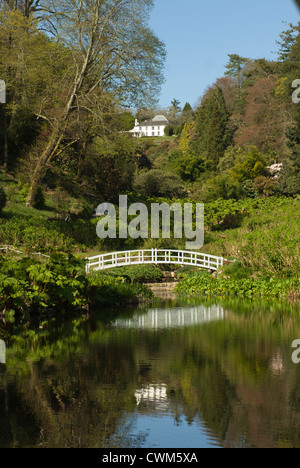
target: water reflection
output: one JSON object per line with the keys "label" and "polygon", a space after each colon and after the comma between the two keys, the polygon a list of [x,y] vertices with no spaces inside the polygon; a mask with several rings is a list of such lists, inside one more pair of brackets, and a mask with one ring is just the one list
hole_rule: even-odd
{"label": "water reflection", "polygon": [[168,405],[167,384],[150,384],[143,388],[135,391],[135,396],[138,406],[143,406],[151,407],[154,409],[159,409],[160,411],[168,409]]}
{"label": "water reflection", "polygon": [[104,321],[103,312],[61,323],[54,319],[42,323],[36,328],[18,328],[12,333],[5,330],[6,366],[0,366],[0,447],[180,447],[300,447],[300,366],[293,364],[291,343],[300,336],[299,310],[273,304],[234,303],[186,305],[177,303],[164,309],[137,310],[136,314],[120,311],[128,318],[108,320],[109,310]]}
{"label": "water reflection", "polygon": [[205,307],[206,306],[191,307],[179,307],[159,309],[160,308],[151,309],[145,314],[141,316],[137,315],[130,319],[124,320],[116,320],[113,325],[117,327],[148,329],[166,329],[182,327],[188,327],[190,326],[224,319],[224,311],[223,307],[216,305]]}
{"label": "water reflection", "polygon": [[4,341],[0,339],[0,364],[5,364],[6,362],[6,345]]}

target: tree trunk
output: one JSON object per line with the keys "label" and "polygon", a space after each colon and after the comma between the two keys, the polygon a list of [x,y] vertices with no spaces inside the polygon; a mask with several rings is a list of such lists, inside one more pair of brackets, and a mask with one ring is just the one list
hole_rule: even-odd
{"label": "tree trunk", "polygon": [[8,161],[9,157],[8,144],[8,137],[7,130],[8,128],[7,123],[7,119],[6,106],[4,103],[3,107],[4,111],[4,120],[3,118],[4,123],[3,127],[4,135],[4,162],[3,167],[6,172],[8,169]]}
{"label": "tree trunk", "polygon": [[55,153],[62,139],[62,135],[58,129],[54,129],[51,136],[48,144],[46,148],[42,154],[37,164],[32,177],[31,184],[26,204],[29,207],[33,207],[36,199],[37,191],[42,180],[46,172],[47,168],[47,164]]}
{"label": "tree trunk", "polygon": [[80,180],[82,175],[84,164],[84,162],[86,157],[88,142],[88,137],[89,136],[85,135],[83,142],[81,151],[79,157],[78,167],[77,172],[77,180]]}

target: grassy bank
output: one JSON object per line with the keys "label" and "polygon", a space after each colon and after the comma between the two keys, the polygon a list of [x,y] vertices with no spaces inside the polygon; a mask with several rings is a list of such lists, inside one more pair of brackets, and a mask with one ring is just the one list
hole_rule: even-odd
{"label": "grassy bank", "polygon": [[271,278],[265,279],[261,278],[257,279],[251,278],[237,279],[220,277],[215,278],[208,274],[200,276],[195,276],[183,279],[176,288],[179,295],[196,296],[206,296],[210,297],[214,296],[223,297],[237,297],[249,299],[283,299],[300,300],[300,278],[285,279]]}

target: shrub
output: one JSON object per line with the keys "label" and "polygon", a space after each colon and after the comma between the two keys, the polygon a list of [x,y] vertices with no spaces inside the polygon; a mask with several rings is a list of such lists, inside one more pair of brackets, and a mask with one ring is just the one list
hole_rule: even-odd
{"label": "shrub", "polygon": [[241,261],[235,261],[229,265],[224,267],[222,272],[224,276],[227,276],[233,279],[234,279],[238,280],[247,278],[251,275],[252,271],[251,268],[245,267],[242,263]]}
{"label": "shrub", "polygon": [[127,278],[133,283],[146,283],[158,281],[162,279],[163,275],[162,271],[157,267],[149,265],[141,265],[137,266],[125,267],[115,268],[111,273],[110,271],[109,275],[120,277]]}
{"label": "shrub", "polygon": [[186,195],[180,177],[174,174],[158,170],[152,170],[145,172],[141,173],[136,179],[135,184],[135,188],[137,192],[144,196],[164,197],[171,198],[182,198]]}

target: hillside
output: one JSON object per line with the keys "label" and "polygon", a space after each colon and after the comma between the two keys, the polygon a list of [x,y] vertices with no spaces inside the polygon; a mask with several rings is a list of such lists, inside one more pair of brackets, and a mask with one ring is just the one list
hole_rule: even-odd
{"label": "hillside", "polygon": [[[205,204],[205,244],[201,251],[211,254],[239,260],[254,273],[283,277],[298,276],[300,269],[300,198],[272,197],[267,199],[219,200]],[[44,253],[61,252],[85,256],[122,248],[132,249],[137,247],[184,248],[184,243],[176,239],[166,240],[122,240],[100,240],[95,233],[97,220],[92,217],[94,206],[94,202],[83,197],[77,198],[65,194],[65,198],[57,204],[58,193],[46,192],[43,209],[36,209],[24,206],[24,188],[14,179],[1,174],[0,179],[7,195],[7,202],[0,218],[0,245],[7,245],[17,247],[26,251],[40,251]],[[166,199],[144,199],[145,203],[166,201],[171,204],[174,200]],[[70,215],[70,221],[65,221],[66,215]]]}

